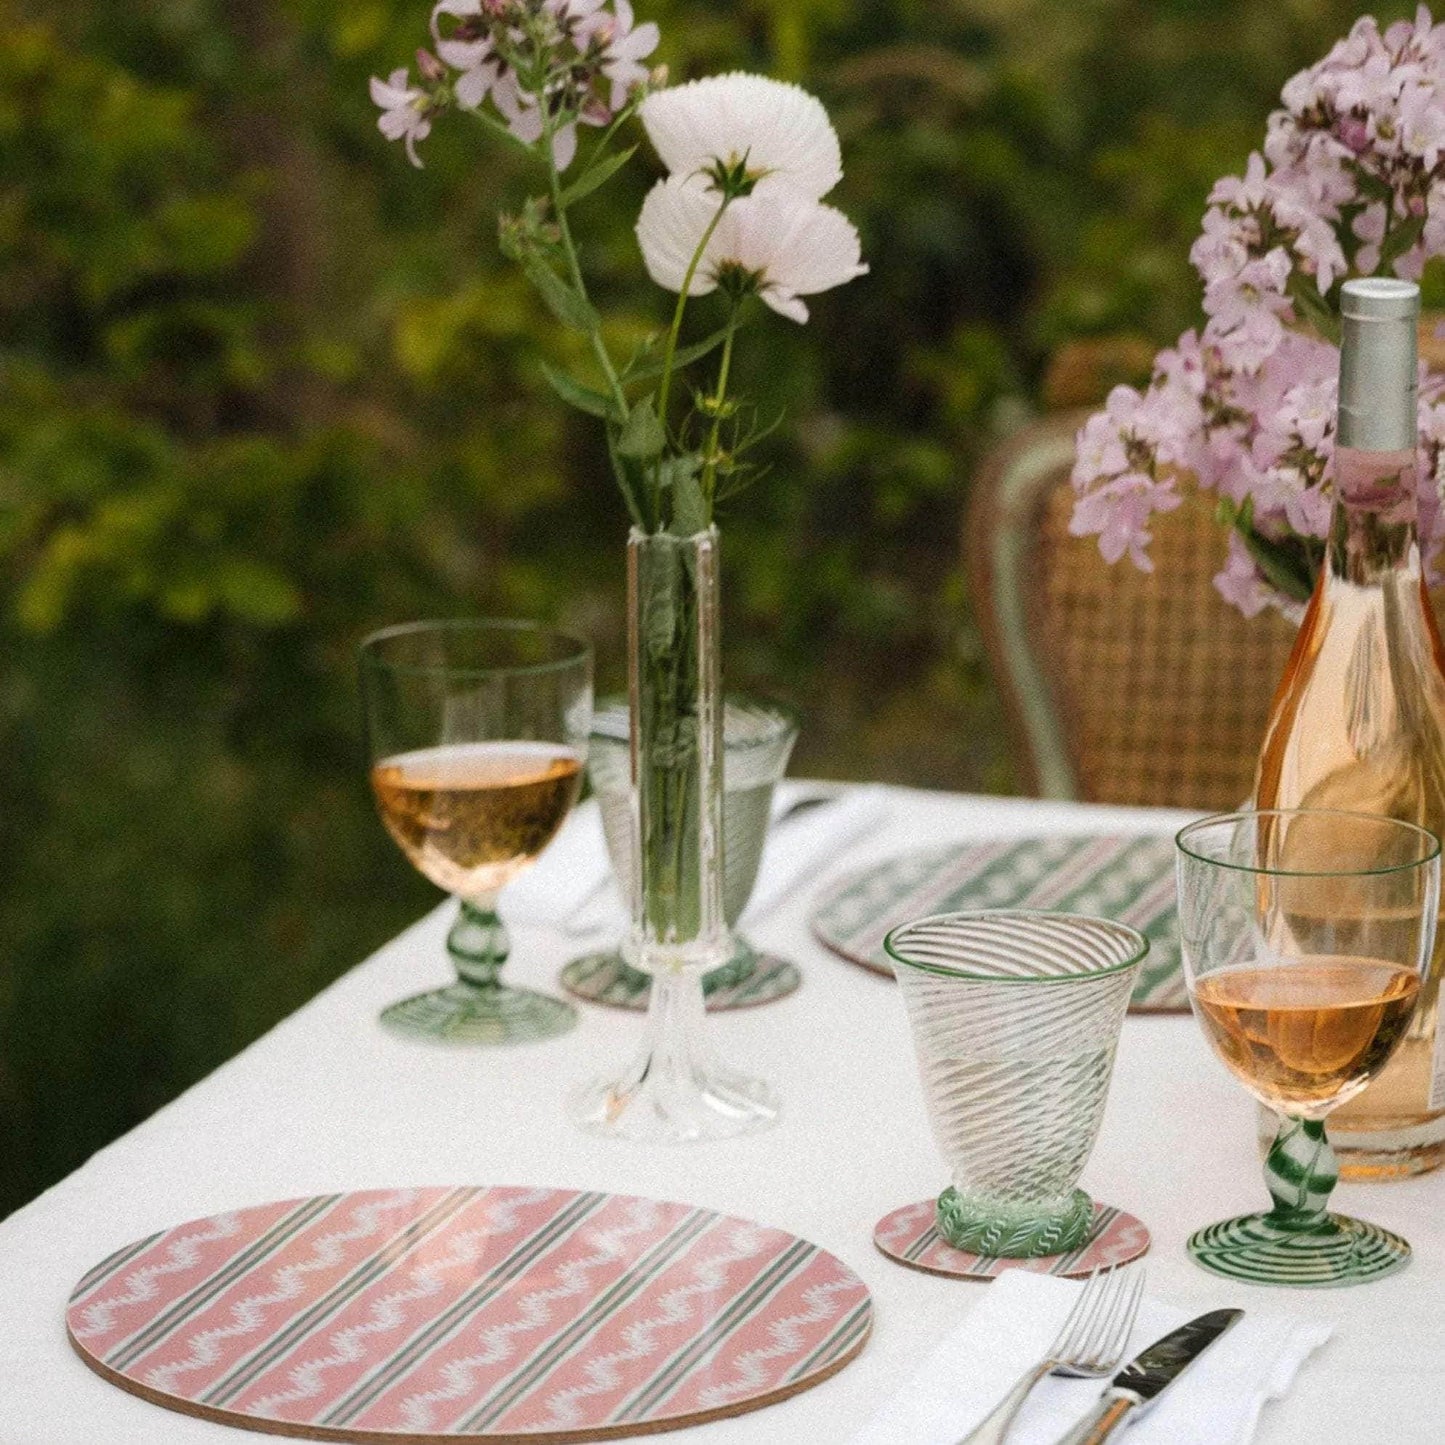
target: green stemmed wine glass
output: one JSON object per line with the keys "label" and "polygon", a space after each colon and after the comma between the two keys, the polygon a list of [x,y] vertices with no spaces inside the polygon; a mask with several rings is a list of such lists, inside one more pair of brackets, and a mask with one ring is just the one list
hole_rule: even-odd
{"label": "green stemmed wine glass", "polygon": [[1411,823],[1373,815],[1323,810],[1267,810],[1204,819],[1179,832],[1176,854],[1182,953],[1193,1011],[1216,1054],[1253,1095],[1282,1117],[1264,1169],[1274,1207],[1205,1227],[1189,1238],[1188,1250],[1198,1264],[1217,1274],[1254,1283],[1320,1287],[1364,1283],[1405,1265],[1411,1250],[1402,1238],[1376,1225],[1326,1211],[1338,1173],[1323,1122],[1330,1111],[1360,1093],[1387,1063],[1403,1038],[1427,976],[1439,907],[1440,843],[1433,834]]}
{"label": "green stemmed wine glass", "polygon": [[383,1024],[405,1033],[465,1043],[500,1044],[543,1039],[564,1032],[576,1023],[575,1009],[557,998],[504,985],[498,976],[510,950],[507,935],[495,908],[502,887],[533,863],[560,828],[580,790],[592,712],[592,651],[586,641],[529,622],[462,620],[405,624],[374,633],[361,646],[362,693],[372,789],[384,824],[409,860],[428,880],[459,897],[460,913],[446,943],[458,977],[451,985],[402,1000],[382,1012]]}

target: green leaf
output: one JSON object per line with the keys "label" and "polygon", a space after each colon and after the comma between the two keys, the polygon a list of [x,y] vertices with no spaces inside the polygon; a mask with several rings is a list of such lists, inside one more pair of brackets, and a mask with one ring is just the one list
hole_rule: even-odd
{"label": "green leaf", "polygon": [[527,276],[555,316],[566,325],[589,335],[600,327],[600,318],[587,299],[561,278],[544,262],[535,256],[523,256],[522,262]]}
{"label": "green leaf", "polygon": [[1262,536],[1252,527],[1253,501],[1248,498],[1243,506],[1233,511],[1232,524],[1264,577],[1277,591],[1298,602],[1308,602],[1314,587],[1310,557],[1287,545]]}
{"label": "green leaf", "polygon": [[1313,278],[1296,271],[1291,274],[1287,286],[1287,291],[1295,306],[1296,312],[1324,339],[1338,346],[1341,338],[1340,320],[1325,298],[1321,295]]}
{"label": "green leaf", "polygon": [[639,147],[635,145],[625,150],[614,154],[594,164],[575,182],[561,193],[561,205],[564,210],[589,195],[607,181],[631,159]]}
{"label": "green leaf", "polygon": [[549,384],[564,402],[590,415],[608,420],[619,420],[614,401],[605,394],[583,385],[567,374],[543,362],[542,371]]}
{"label": "green leaf", "polygon": [[1377,272],[1386,272],[1392,270],[1393,262],[1413,247],[1419,240],[1423,232],[1426,216],[1422,215],[1408,217],[1392,229],[1383,241]]}
{"label": "green leaf", "polygon": [[[679,348],[674,354],[673,365],[675,370],[684,368],[705,357],[717,348],[726,339],[728,328],[724,327],[703,340],[688,347]],[[649,379],[662,373],[665,363],[665,356],[655,355],[651,359],[634,361],[621,376],[624,381],[637,381]]]}
{"label": "green leaf", "polygon": [[707,505],[703,494],[696,467],[678,473],[673,482],[673,514],[671,528],[675,535],[687,537],[704,530],[708,525]]}
{"label": "green leaf", "polygon": [[616,443],[616,450],[621,456],[644,461],[659,456],[666,445],[666,433],[657,416],[652,398],[648,397],[634,406],[622,427]]}
{"label": "green leaf", "polygon": [[1366,170],[1362,165],[1352,165],[1351,169],[1358,188],[1362,195],[1388,204],[1395,200],[1395,192],[1390,183]]}

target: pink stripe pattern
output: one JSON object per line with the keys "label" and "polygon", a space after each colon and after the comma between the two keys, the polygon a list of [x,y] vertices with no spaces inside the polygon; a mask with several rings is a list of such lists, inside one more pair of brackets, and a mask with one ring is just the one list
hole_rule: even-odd
{"label": "pink stripe pattern", "polygon": [[269,1430],[348,1440],[586,1440],[661,1428],[756,1407],[824,1379],[860,1349],[871,1324],[871,1298],[859,1277],[834,1256],[783,1231],[678,1203],[566,1190],[481,1187],[364,1192],[263,1205],[179,1226],[122,1250],[87,1273],[71,1298],[66,1320],[73,1347],[103,1376],[164,1406]]}

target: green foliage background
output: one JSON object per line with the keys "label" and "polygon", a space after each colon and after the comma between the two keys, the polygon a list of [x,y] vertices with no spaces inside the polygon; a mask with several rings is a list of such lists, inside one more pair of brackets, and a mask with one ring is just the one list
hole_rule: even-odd
{"label": "green foliage background", "polygon": [[[623,513],[587,419],[565,414],[541,381],[537,358],[578,359],[495,249],[495,213],[536,182],[462,117],[439,128],[417,173],[377,133],[365,81],[405,61],[426,33],[426,0],[0,0],[0,1214],[22,1202],[268,1027],[434,901],[382,835],[364,784],[354,693],[354,646],[371,627],[419,615],[539,615],[584,629],[598,642],[603,684],[620,679]],[[801,81],[825,98],[843,136],[848,175],[835,198],[859,223],[872,276],[818,301],[806,330],[771,317],[744,334],[738,373],[767,410],[788,414],[769,446],[770,473],[725,518],[728,682],[789,699],[805,712],[796,771],[966,788],[1007,789],[1009,765],[956,560],[969,471],[988,443],[1038,404],[1051,357],[1082,336],[1170,340],[1198,311],[1187,255],[1211,180],[1241,166],[1284,79],[1348,29],[1357,7],[1326,0],[645,0],[675,77],[743,67]],[[631,231],[645,174],[587,203],[587,266],[619,331],[656,327],[666,302],[644,282]]]}

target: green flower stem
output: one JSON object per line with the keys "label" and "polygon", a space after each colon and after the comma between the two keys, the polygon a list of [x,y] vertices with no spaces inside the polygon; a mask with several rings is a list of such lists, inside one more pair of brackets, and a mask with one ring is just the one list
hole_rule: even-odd
{"label": "green flower stem", "polygon": [[[589,299],[576,247],[571,232],[559,174],[555,162],[553,144],[556,128],[555,119],[542,99],[544,132],[542,140],[550,194],[571,281],[578,295],[585,301]],[[629,412],[628,400],[598,325],[594,325],[588,329],[588,338],[593,352],[603,372],[618,412],[618,425],[625,423]],[[646,523],[640,503],[628,484],[625,470],[608,447],[615,477],[633,523],[644,528]]]}
{"label": "green flower stem", "polygon": [[705,453],[701,486],[706,506],[706,519],[711,522],[715,498],[717,465],[719,456],[720,432],[730,373],[734,341],[739,322],[740,304],[734,303],[730,311],[719,367],[716,389],[712,400],[713,418]]}
{"label": "green flower stem", "polygon": [[708,225],[687,269],[678,297],[666,347],[658,403],[658,416],[665,427],[676,352],[683,318],[691,286],[704,254],[732,198],[724,197],[719,209]]}

